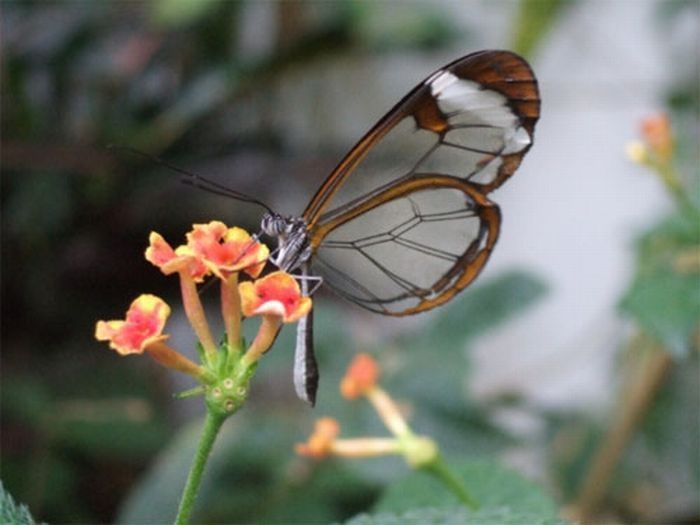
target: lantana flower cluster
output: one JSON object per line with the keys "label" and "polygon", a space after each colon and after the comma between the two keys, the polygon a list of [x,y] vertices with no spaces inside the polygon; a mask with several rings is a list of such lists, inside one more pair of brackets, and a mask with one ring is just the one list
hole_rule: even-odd
{"label": "lantana flower cluster", "polygon": [[[110,347],[122,356],[147,353],[162,365],[191,375],[202,384],[194,393],[204,393],[210,408],[222,414],[230,414],[239,408],[247,396],[249,380],[260,357],[271,347],[282,324],[295,322],[308,314],[312,305],[310,298],[302,295],[296,279],[286,272],[276,271],[260,278],[269,255],[269,248],[240,228],[227,226],[218,220],[205,224],[195,224],[186,237],[186,243],[174,248],[158,233],[151,232],[145,258],[167,275],[178,274],[184,310],[199,342],[200,364],[194,362],[167,344],[168,336],[163,331],[171,309],[162,298],[145,293],[132,302],[123,320],[97,321],[95,336],[98,340],[109,342]],[[209,277],[219,280],[221,312],[226,332],[223,342],[217,344],[209,326],[197,287]],[[257,335],[246,349],[241,334],[241,318],[261,315],[262,320]],[[239,283],[241,274],[254,280]]]}
{"label": "lantana flower cluster", "polygon": [[296,448],[298,454],[318,459],[322,459],[331,455],[345,457],[370,457],[394,454],[402,455],[412,467],[421,467],[439,459],[439,451],[434,441],[429,438],[414,434],[409,427],[404,416],[398,406],[388,393],[377,384],[380,374],[379,366],[373,357],[366,353],[358,353],[350,364],[340,384],[341,395],[349,401],[364,397],[369,401],[393,436],[389,438],[380,437],[339,439],[340,425],[335,419],[326,417],[317,420],[314,430],[306,443],[298,444]]}
{"label": "lantana flower cluster", "polygon": [[628,158],[634,162],[649,169],[660,178],[666,188],[670,193],[683,208],[690,209],[696,216],[698,213],[697,204],[690,199],[688,193],[676,168],[674,160],[676,144],[670,119],[666,113],[657,113],[642,119],[639,129],[641,140],[629,141],[626,145],[625,150]]}
{"label": "lantana flower cluster", "polygon": [[341,430],[338,421],[328,416],[317,420],[313,432],[305,443],[297,444],[296,450],[298,454],[320,460],[333,456],[349,458],[365,458],[389,455],[401,455],[411,467],[429,473],[445,485],[460,501],[473,510],[478,509],[479,505],[466,488],[462,480],[452,472],[443,458],[435,441],[426,436],[415,434],[409,426],[398,405],[386,391],[379,386],[380,368],[372,356],[365,353],[358,353],[350,364],[340,384],[341,395],[349,401],[364,397],[369,401],[393,437],[381,437],[339,438]]}
{"label": "lantana flower cluster", "polygon": [[652,167],[657,167],[670,163],[672,159],[674,148],[674,141],[670,122],[668,116],[664,113],[659,113],[645,118],[641,121],[640,130],[641,140],[629,141],[626,146],[626,151],[628,158],[640,164]]}

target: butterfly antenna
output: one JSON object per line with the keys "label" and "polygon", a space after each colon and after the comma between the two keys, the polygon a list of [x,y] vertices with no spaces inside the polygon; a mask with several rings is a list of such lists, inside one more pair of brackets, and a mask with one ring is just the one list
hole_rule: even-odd
{"label": "butterfly antenna", "polygon": [[159,157],[127,146],[117,145],[108,145],[107,148],[111,150],[118,150],[123,151],[146,158],[183,176],[181,182],[211,193],[258,205],[262,207],[271,214],[273,210],[263,202],[253,197],[220,184],[206,178],[173,165]]}

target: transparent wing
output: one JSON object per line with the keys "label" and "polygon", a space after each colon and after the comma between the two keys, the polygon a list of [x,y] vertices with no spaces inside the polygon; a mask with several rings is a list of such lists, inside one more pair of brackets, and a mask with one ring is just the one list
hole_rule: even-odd
{"label": "transparent wing", "polygon": [[316,234],[323,236],[313,259],[314,271],[324,277],[324,281],[342,296],[368,309],[388,315],[407,315],[432,308],[448,300],[476,277],[486,262],[497,239],[500,223],[499,209],[474,189],[469,183],[448,176],[423,176],[408,184],[388,187],[381,193],[323,226]]}
{"label": "transparent wing", "polygon": [[482,269],[497,239],[500,222],[498,208],[485,197],[512,174],[532,143],[534,127],[539,115],[539,97],[536,81],[526,61],[507,51],[486,51],[466,56],[439,70],[414,89],[367,133],[331,174],[308,205],[304,215],[309,225],[314,256],[314,269],[341,295],[371,310],[390,315],[407,315],[429,309],[445,302],[470,283]]}
{"label": "transparent wing", "polygon": [[416,87],[367,133],[339,164],[319,189],[305,210],[304,216],[310,225],[321,222],[396,183],[420,173],[437,173],[455,176],[478,185],[483,193],[488,193],[501,184],[513,173],[532,143],[535,124],[539,116],[540,101],[536,80],[528,64],[515,54],[504,51],[482,51],[462,58],[437,71]]}

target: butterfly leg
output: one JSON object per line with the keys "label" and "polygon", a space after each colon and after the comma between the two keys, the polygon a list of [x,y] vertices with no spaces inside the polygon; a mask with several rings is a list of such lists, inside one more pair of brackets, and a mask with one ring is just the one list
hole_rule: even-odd
{"label": "butterfly leg", "polygon": [[323,277],[314,275],[303,274],[295,275],[294,276],[300,283],[305,282],[309,283],[313,283],[310,288],[307,285],[308,291],[303,294],[309,296],[314,294],[320,287],[323,283]]}

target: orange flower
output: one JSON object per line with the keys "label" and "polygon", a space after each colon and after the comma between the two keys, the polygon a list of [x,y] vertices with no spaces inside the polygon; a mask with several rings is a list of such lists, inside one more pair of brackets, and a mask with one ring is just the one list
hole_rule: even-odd
{"label": "orange flower", "polygon": [[276,271],[254,282],[244,282],[239,285],[243,314],[248,317],[255,315],[272,316],[281,318],[284,323],[290,323],[295,322],[308,314],[313,303],[309,297],[302,296],[299,285],[294,277],[285,272]]}
{"label": "orange flower", "polygon": [[298,454],[312,457],[320,459],[331,453],[333,444],[340,431],[340,427],[337,421],[332,418],[320,418],[316,423],[313,432],[306,443],[297,444],[295,448]]}
{"label": "orange flower", "polygon": [[192,231],[187,234],[187,248],[182,250],[181,253],[194,255],[214,274],[223,279],[229,274],[234,272],[243,271],[252,277],[257,277],[263,269],[269,253],[268,247],[254,239],[243,229],[236,227],[229,228],[223,223],[219,221],[212,221],[207,224],[195,224]]}
{"label": "orange flower", "polygon": [[155,232],[151,232],[149,239],[149,245],[145,253],[145,258],[154,265],[161,269],[164,274],[169,275],[173,273],[188,270],[189,275],[196,282],[202,282],[204,277],[210,272],[206,265],[192,254],[184,253],[186,246],[181,246],[174,250],[161,235]]}
{"label": "orange flower", "polygon": [[379,373],[378,365],[372,356],[366,353],[360,353],[355,356],[341,382],[340,389],[342,395],[347,399],[355,399],[365,394],[376,386]]}
{"label": "orange flower", "polygon": [[170,313],[170,308],[163,300],[156,296],[148,294],[143,294],[133,301],[126,314],[126,320],[98,321],[96,325],[95,338],[101,341],[109,341],[110,347],[122,355],[137,353],[143,353],[147,346],[165,340],[168,336],[162,334],[165,323]]}
{"label": "orange flower", "polygon": [[673,142],[670,122],[666,113],[661,113],[643,119],[641,126],[642,134],[643,138],[650,148],[657,156],[661,160],[665,161],[671,158],[673,150]]}

